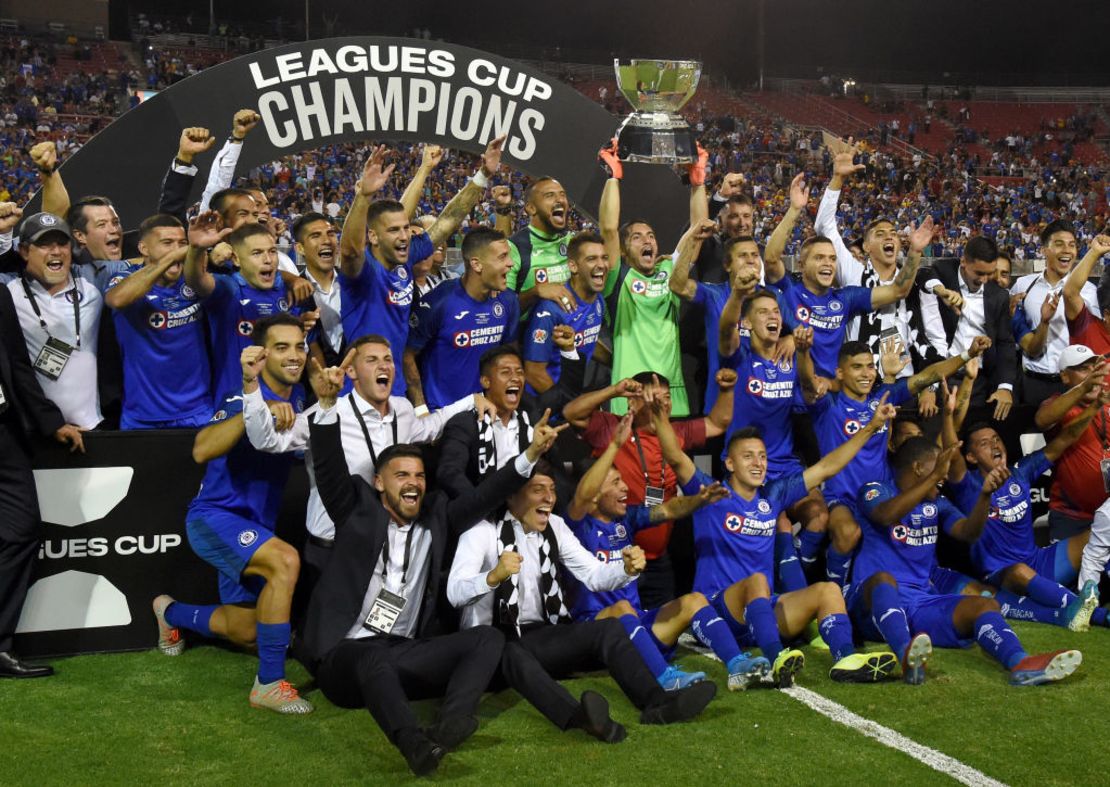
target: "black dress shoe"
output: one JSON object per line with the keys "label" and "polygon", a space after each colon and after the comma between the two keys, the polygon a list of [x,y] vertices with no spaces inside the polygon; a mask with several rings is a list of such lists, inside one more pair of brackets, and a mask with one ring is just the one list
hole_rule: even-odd
{"label": "black dress shoe", "polygon": [[579,707],[572,718],[570,726],[582,729],[588,734],[606,743],[618,743],[624,740],[627,734],[624,727],[610,718],[607,700],[601,695],[592,691],[586,691],[581,695]]}
{"label": "black dress shoe", "polygon": [[469,715],[448,719],[444,719],[435,725],[425,730],[426,737],[449,752],[454,751],[478,729],[479,722],[476,717]]}
{"label": "black dress shoe", "polygon": [[13,652],[0,652],[0,678],[30,678],[47,677],[54,674],[54,668],[48,665],[31,665],[21,661]]}
{"label": "black dress shoe", "polygon": [[397,744],[409,767],[413,774],[417,776],[425,776],[434,772],[447,752],[445,748],[428,738],[424,733],[414,730],[406,734],[402,734]]}

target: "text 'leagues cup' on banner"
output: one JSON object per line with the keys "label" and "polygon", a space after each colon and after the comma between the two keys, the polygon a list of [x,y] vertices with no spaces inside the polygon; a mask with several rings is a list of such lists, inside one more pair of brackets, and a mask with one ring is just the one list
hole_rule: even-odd
{"label": "text 'leagues cup' on banner", "polygon": [[248,66],[256,88],[260,90],[258,109],[269,140],[276,148],[286,148],[306,141],[353,132],[402,132],[431,138],[447,135],[458,141],[486,141],[507,134],[506,152],[519,161],[531,160],[536,151],[536,134],[546,126],[544,104],[554,95],[550,83],[505,65],[499,66],[482,57],[459,63],[452,51],[411,46],[345,45],[333,50],[325,47],[260,58]]}

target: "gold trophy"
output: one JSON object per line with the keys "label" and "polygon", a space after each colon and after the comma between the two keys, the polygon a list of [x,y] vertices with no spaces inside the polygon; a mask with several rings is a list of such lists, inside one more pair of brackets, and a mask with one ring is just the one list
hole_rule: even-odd
{"label": "gold trophy", "polygon": [[700,79],[701,64],[695,61],[644,60],[634,59],[625,64],[614,60],[618,88],[634,109],[617,130],[619,159],[623,161],[666,164],[693,163],[697,157],[695,141],[687,123],[678,112],[693,95]]}

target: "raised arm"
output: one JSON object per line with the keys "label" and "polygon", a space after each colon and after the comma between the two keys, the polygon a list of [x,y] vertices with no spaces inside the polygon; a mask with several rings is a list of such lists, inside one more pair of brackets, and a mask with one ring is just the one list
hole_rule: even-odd
{"label": "raised arm", "polygon": [[958,540],[969,543],[977,540],[981,534],[991,508],[991,499],[993,492],[1000,488],[1010,474],[1008,467],[1002,466],[990,471],[985,477],[983,486],[972,510],[968,515],[954,523],[950,531],[951,535]]}
{"label": "raised arm", "polygon": [[122,309],[143,298],[170,267],[183,261],[188,253],[188,246],[173,250],[153,265],[147,265],[125,277],[105,293],[104,302],[110,309]]}
{"label": "raised arm", "polygon": [[207,128],[199,127],[186,127],[181,132],[177,154],[164,176],[159,199],[158,212],[176,216],[183,224],[188,222],[187,213],[190,192],[198,170],[193,163],[195,156],[205,152],[213,146],[215,139]]}
{"label": "raised arm", "polygon": [[723,307],[722,312],[718,325],[718,351],[721,358],[727,358],[736,353],[740,345],[738,325],[741,318],[743,302],[755,289],[756,277],[753,271],[746,269],[734,272],[731,291]]}
{"label": "raised arm", "polygon": [[480,168],[461,190],[451,199],[438,216],[436,221],[428,231],[429,238],[436,247],[443,243],[455,233],[462,221],[471,211],[478,202],[488,186],[490,181],[500,170],[502,149],[507,136],[500,136],[490,141],[481,157],[482,162]]}
{"label": "raised arm", "polygon": [[714,381],[718,389],[718,395],[710,411],[705,418],[706,439],[711,439],[725,433],[731,424],[735,405],[734,390],[738,380],[738,374],[733,369],[719,369]]}
{"label": "raised arm", "polygon": [[979,358],[991,345],[991,341],[988,337],[980,335],[974,338],[970,347],[965,354],[951,357],[931,365],[911,377],[907,382],[911,394],[916,395],[925,389],[953,375],[969,361],[973,358]]}
{"label": "raised arm", "polygon": [[659,441],[664,459],[674,470],[679,484],[684,484],[692,478],[696,471],[696,466],[692,460],[682,449],[670,421],[669,416],[663,403],[652,396],[653,391],[645,390],[645,401],[644,406],[651,408],[652,421]]}
{"label": "raised arm", "polygon": [[209,209],[211,198],[218,192],[231,186],[246,136],[261,121],[261,115],[252,109],[241,109],[235,113],[229,138],[213,160],[200,203],[201,212]]}
{"label": "raised arm", "polygon": [[378,146],[372,150],[364,165],[362,175],[357,184],[353,201],[345,219],[340,238],[340,265],[343,275],[353,279],[358,277],[365,262],[365,254],[367,242],[367,214],[373,197],[387,182],[395,167],[394,163],[386,166],[387,151],[385,146]]}
{"label": "raised arm", "polygon": [[619,162],[616,158],[614,141],[613,150],[603,149],[601,156],[614,174],[606,180],[600,200],[598,216],[598,227],[604,242],[606,252],[609,256],[613,270],[617,270],[621,260],[621,251],[619,234],[620,218],[620,179],[622,171]]}
{"label": "raised arm", "polygon": [[1081,294],[1083,286],[1089,278],[1095,265],[1103,255],[1110,253],[1110,235],[1098,235],[1091,242],[1085,255],[1075,267],[1069,272],[1062,290],[1065,306],[1065,312],[1067,319],[1072,320],[1076,319],[1086,306]]}
{"label": "raised arm", "polygon": [[421,162],[416,170],[412,179],[403,192],[400,201],[404,207],[406,215],[411,221],[414,217],[428,176],[443,159],[443,151],[440,146],[428,143],[423,146]]}
{"label": "raised arm", "polygon": [[214,211],[208,211],[197,216],[189,223],[188,236],[189,247],[185,258],[184,271],[185,281],[196,293],[202,299],[212,294],[216,286],[215,278],[208,268],[208,250],[217,244],[233,231],[229,228],[224,228],[220,215]]}
{"label": "raised arm", "polygon": [[563,417],[578,430],[586,428],[593,413],[597,411],[606,403],[615,398],[639,396],[644,388],[640,384],[629,377],[616,383],[597,390],[584,393],[568,402],[563,410]]}
{"label": "raised arm", "polygon": [[1094,417],[1102,407],[1110,403],[1110,388],[1104,387],[1100,392],[1099,397],[1089,405],[1072,421],[1060,431],[1058,435],[1049,442],[1044,450],[1045,457],[1051,462],[1055,462],[1087,429]]}
{"label": "raised arm", "polygon": [[864,169],[864,165],[853,163],[855,149],[849,148],[835,153],[833,160],[833,173],[820,202],[814,222],[815,232],[820,236],[829,238],[836,250],[837,260],[837,278],[841,286],[856,285],[860,283],[864,267],[852,254],[844,242],[836,222],[836,210],[845,179],[849,178],[856,172]]}
{"label": "raised arm", "polygon": [[803,398],[807,405],[812,404],[822,397],[823,393],[819,386],[816,372],[811,353],[813,334],[813,329],[805,326],[800,326],[794,330],[795,349],[795,358],[798,382],[802,390]]}
{"label": "raised arm", "polygon": [[1038,409],[1035,415],[1035,425],[1039,430],[1044,431],[1059,423],[1072,408],[1081,403],[1087,394],[1101,384],[1106,375],[1110,372],[1110,363],[1103,359],[1090,371],[1082,382],[1055,398],[1042,404]]}
{"label": "raised arm", "polygon": [[789,188],[789,207],[767,242],[764,254],[764,266],[765,278],[768,283],[778,282],[787,274],[782,259],[783,252],[796,223],[808,204],[809,192],[803,172],[793,178]]}
{"label": "raised arm", "polygon": [[633,413],[628,412],[621,418],[610,442],[602,453],[582,477],[577,486],[572,500],[567,509],[568,518],[579,520],[594,510],[599,495],[617,454],[631,434]]}
{"label": "raised arm", "polygon": [[881,431],[896,416],[896,408],[886,402],[886,395],[884,394],[869,423],[858,431],[847,441],[828,454],[824,455],[817,463],[804,471],[804,480],[807,489],[812,490],[842,470],[856,455],[873,435]]}
{"label": "raised arm", "polygon": [[58,169],[57,150],[54,141],[44,141],[33,146],[30,151],[32,162],[39,172],[42,178],[42,210],[58,217],[64,219],[71,205],[68,193]]}
{"label": "raised arm", "polygon": [[697,495],[684,495],[674,497],[662,504],[653,508],[650,514],[650,520],[653,524],[663,522],[683,519],[691,515],[703,507],[723,499],[729,495],[729,490],[717,481],[708,486],[702,486]]}
{"label": "raised arm", "polygon": [[704,241],[715,232],[716,225],[707,218],[695,224],[692,224],[679,241],[668,286],[673,293],[685,300],[691,300],[695,297],[698,284],[689,274],[699,255]]}
{"label": "raised arm", "polygon": [[495,213],[494,228],[508,238],[514,233],[515,226],[514,221],[514,211],[512,191],[508,185],[496,185],[491,190],[491,196],[493,200]]}
{"label": "raised arm", "polygon": [[[700,144],[696,142],[696,160],[688,166],[688,176],[690,187],[689,226],[694,227],[709,220],[709,210],[705,184],[709,154]],[[696,259],[699,249],[693,253]]]}
{"label": "raised arm", "polygon": [[927,216],[910,236],[910,249],[902,266],[898,271],[892,284],[873,288],[871,303],[874,310],[907,298],[914,286],[923,251],[931,242],[934,224],[931,216]]}
{"label": "raised arm", "polygon": [[961,442],[940,450],[933,471],[909,488],[875,506],[870,515],[872,521],[887,526],[893,526],[899,522],[947,477],[951,461],[961,447]]}

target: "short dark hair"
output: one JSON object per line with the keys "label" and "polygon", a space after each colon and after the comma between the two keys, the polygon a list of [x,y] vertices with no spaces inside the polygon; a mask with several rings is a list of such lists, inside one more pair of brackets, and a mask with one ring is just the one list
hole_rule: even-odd
{"label": "short dark hair", "polygon": [[997,433],[997,431],[991,423],[983,420],[978,420],[964,427],[961,438],[964,443],[965,452],[969,445],[969,441],[972,434],[984,429],[990,429]]}
{"label": "short dark hair", "polygon": [[258,320],[254,325],[252,335],[252,341],[256,345],[265,347],[268,333],[272,328],[280,326],[295,326],[303,332],[304,328],[299,318],[286,312],[281,312]]}
{"label": "short dark hair", "polygon": [[642,371],[634,375],[631,379],[643,385],[653,385],[656,377],[660,384],[670,389],[671,384],[668,378],[663,374],[649,370],[646,371]]}
{"label": "short dark hair", "polygon": [[231,198],[244,196],[249,198],[253,201],[253,194],[247,189],[235,187],[230,187],[216,192],[209,200],[209,207],[221,214],[224,212],[227,203]]}
{"label": "short dark hair", "polygon": [[752,207],[754,212],[754,203],[752,197],[747,194],[737,194],[728,198],[724,207],[731,205],[735,205]]}
{"label": "short dark hair", "polygon": [[778,297],[771,290],[764,287],[757,287],[753,293],[749,297],[744,300],[741,311],[742,318],[747,318],[750,314],[756,300],[767,298],[774,300],[778,305]]}
{"label": "short dark hair", "polygon": [[363,346],[370,344],[379,344],[384,345],[392,350],[389,340],[385,337],[379,334],[364,334],[349,345],[348,350],[353,349],[357,350]]}
{"label": "short dark hair", "polygon": [[532,478],[541,475],[554,479],[558,479],[557,470],[554,464],[546,458],[541,457],[537,462],[528,478]]}
{"label": "short dark hair", "polygon": [[999,250],[997,245],[992,239],[979,235],[971,238],[965,246],[963,257],[970,263],[979,262],[993,263],[999,257]]}
{"label": "short dark hair", "polygon": [[910,438],[900,446],[891,461],[897,474],[910,469],[915,462],[923,461],[929,456],[936,453],[938,449],[934,441],[924,436],[916,436]]}
{"label": "short dark hair", "polygon": [[591,231],[583,231],[576,234],[570,241],[567,246],[567,257],[577,259],[580,249],[587,244],[599,244],[604,246],[604,240],[599,233]]}
{"label": "short dark hair", "polygon": [[66,213],[65,220],[70,227],[72,231],[87,232],[88,220],[84,212],[84,207],[109,207],[114,208],[112,201],[107,197],[95,195],[90,195],[81,198],[71,204]]}
{"label": "short dark hair", "polygon": [[822,243],[826,243],[834,246],[835,252],[835,245],[831,239],[827,237],[819,235],[815,235],[804,240],[799,249],[799,258],[803,261],[808,258],[811,248],[817,244]]}
{"label": "short dark hair", "polygon": [[236,246],[243,243],[250,237],[262,235],[272,238],[273,237],[267,228],[260,224],[256,223],[246,223],[237,228],[225,238],[226,242],[233,246]]}
{"label": "short dark hair", "polygon": [[1003,259],[1012,266],[1012,258],[1008,252],[1000,248],[998,253],[997,260],[1001,260]]}
{"label": "short dark hair", "polygon": [[724,259],[731,259],[733,249],[737,246],[744,243],[754,243],[762,257],[763,250],[755,239],[755,238],[749,235],[743,235],[730,238],[725,241],[722,247]]}
{"label": "short dark hair", "polygon": [[464,237],[461,248],[462,256],[465,262],[475,257],[488,246],[495,242],[505,240],[504,234],[492,228],[479,226],[469,231]]}
{"label": "short dark hair", "polygon": [[139,227],[139,237],[142,238],[155,229],[164,227],[184,229],[182,222],[175,216],[163,213],[159,213],[148,217],[142,221]]}
{"label": "short dark hair", "polygon": [[1073,239],[1077,239],[1075,229],[1071,223],[1063,219],[1056,219],[1048,224],[1040,233],[1040,241],[1042,246],[1047,244],[1051,236],[1059,232],[1066,232],[1072,235]]}
{"label": "short dark hair", "polygon": [[407,215],[406,209],[402,203],[396,200],[384,199],[373,201],[367,210],[367,224],[370,225],[378,221],[383,214],[388,213],[401,212]]}
{"label": "short dark hair", "polygon": [[877,217],[868,223],[865,228],[863,235],[863,239],[866,239],[877,226],[881,224],[890,224],[891,226],[896,228],[895,222],[889,218],[885,217]]}
{"label": "short dark hair", "polygon": [[502,344],[485,351],[480,357],[479,362],[479,370],[481,376],[485,376],[501,357],[512,356],[522,361],[522,357],[518,348],[513,344]]}
{"label": "short dark hair", "polygon": [[757,439],[763,442],[763,432],[758,426],[746,426],[735,431],[728,439],[725,453],[728,454],[735,443],[742,440],[746,440]]}
{"label": "short dark hair", "polygon": [[386,447],[379,455],[374,467],[375,474],[380,474],[382,470],[391,462],[396,459],[405,458],[413,458],[420,459],[423,464],[424,455],[419,446],[406,443],[398,443]]}
{"label": "short dark hair", "polygon": [[332,224],[331,219],[322,213],[314,212],[309,212],[297,219],[293,226],[293,236],[298,243],[303,243],[303,235],[309,225],[318,221],[325,221],[330,227]]}
{"label": "short dark hair", "polygon": [[622,249],[623,249],[631,232],[632,225],[643,224],[654,230],[650,222],[643,218],[633,218],[622,224],[619,229],[619,242]]}
{"label": "short dark hair", "polygon": [[545,182],[559,182],[557,178],[548,175],[544,175],[535,179],[526,189],[524,193],[524,200],[525,204],[531,202],[539,185]]}
{"label": "short dark hair", "polygon": [[844,342],[841,346],[837,358],[838,366],[848,359],[857,355],[864,354],[873,355],[870,346],[865,342],[856,340]]}

